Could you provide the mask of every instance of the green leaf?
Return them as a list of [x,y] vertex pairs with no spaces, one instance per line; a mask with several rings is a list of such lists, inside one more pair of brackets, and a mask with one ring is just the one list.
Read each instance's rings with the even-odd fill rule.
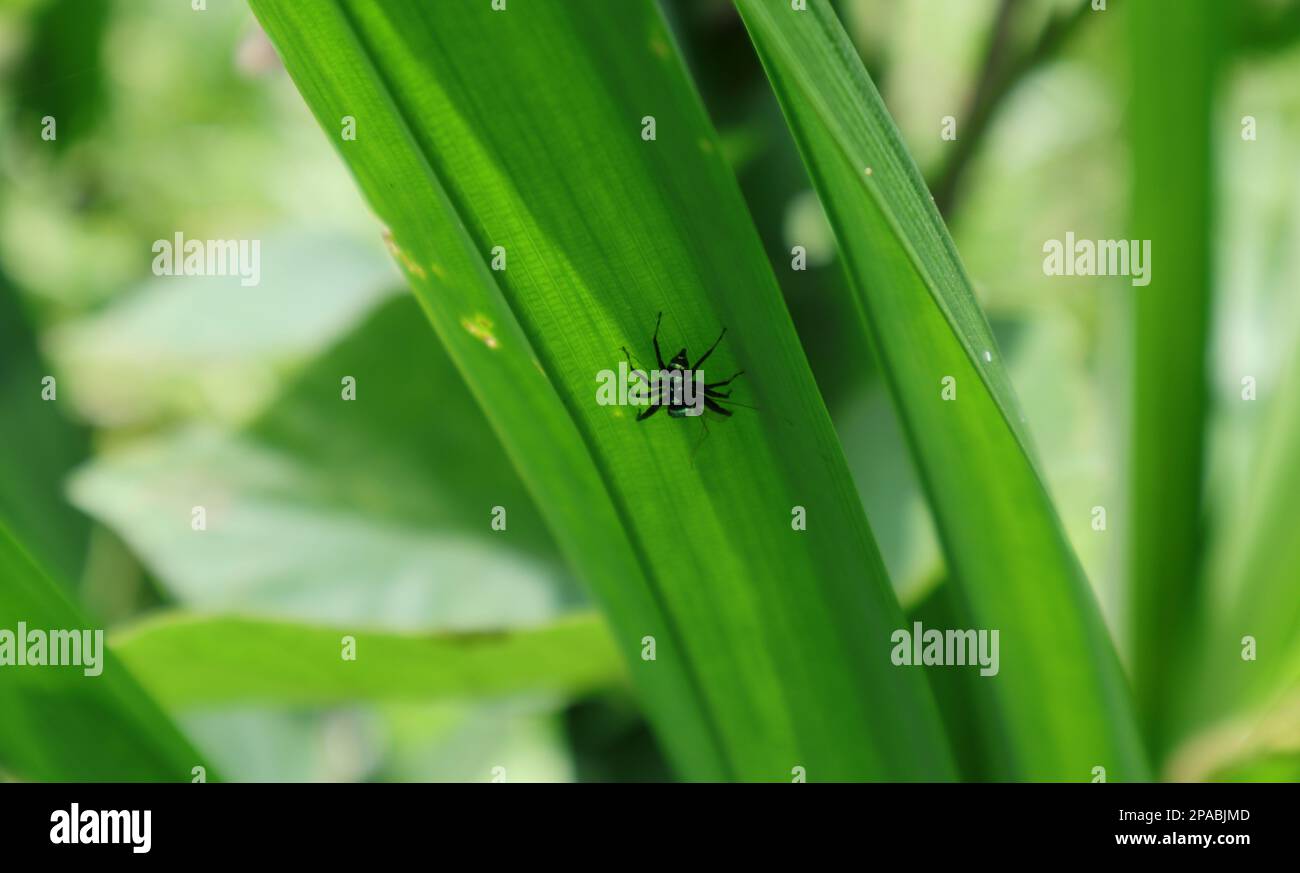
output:
[[1232,780],[1255,781],[1294,781],[1290,774],[1300,762],[1300,674],[1300,649],[1294,649],[1283,659],[1286,678],[1282,688],[1261,704],[1257,702],[1237,715],[1222,718],[1185,738],[1169,756],[1166,766],[1167,780],[1176,782]]
[[1297,595],[1297,569],[1300,565],[1300,538],[1295,535],[1297,520],[1295,496],[1300,488],[1300,355],[1293,352],[1289,368],[1276,383],[1246,486],[1250,498],[1241,513],[1225,521],[1207,563],[1205,605],[1197,633],[1198,651],[1189,653],[1192,666],[1178,713],[1182,741],[1169,766],[1176,778],[1189,768],[1200,777],[1210,766],[1202,762],[1223,756],[1222,748],[1233,749],[1267,731],[1265,725],[1281,723],[1285,730],[1295,725],[1295,714],[1300,711],[1300,599]]
[[[649,2],[514,3],[502,14],[481,3],[297,3],[255,0],[253,7],[328,136],[335,140],[375,212],[391,231],[396,255],[435,329],[488,414],[565,553],[604,607],[652,720],[683,775],[695,778],[787,779],[801,765],[812,778],[947,778],[952,769],[932,699],[920,673],[891,666],[889,635],[902,621],[827,416],[731,171],[660,17]],[[624,344],[643,360],[660,310],[665,345],[701,353],[726,325],[730,330],[709,363],[710,378],[746,371],[735,383],[736,415],[709,426],[665,416],[636,423],[630,409],[596,404],[598,374],[618,367]],[[343,116],[357,119],[356,140],[339,139]],[[490,269],[495,246],[507,250],[507,269]],[[795,506],[807,510],[807,531],[791,526]],[[657,138],[642,139],[644,117],[655,117]],[[645,637],[654,637],[655,659],[642,659]]]
[[[440,345],[430,341],[429,328],[415,300],[405,295],[385,301],[347,337],[310,365],[289,389],[246,429],[248,438],[320,472],[323,504],[337,511],[350,510],[376,522],[473,537],[501,552],[522,553],[543,562],[558,563],[559,556],[541,518],[477,404]],[[510,507],[506,530],[496,531],[489,528],[494,504]],[[342,400],[345,389],[353,399]]]
[[[190,781],[192,768],[206,763],[112,654],[105,648],[97,649],[102,670],[96,675],[85,674],[93,665],[0,665],[0,771],[28,780],[75,782],[102,781]],[[22,621],[28,632],[95,630],[15,539],[5,525],[0,522],[0,629],[16,636]]]
[[31,15],[28,47],[11,80],[19,114],[19,123],[24,130],[42,130],[46,118],[56,118],[55,138],[46,141],[49,148],[61,151],[87,137],[104,114],[107,105],[103,56],[112,10],[109,0],[47,0]]
[[[619,682],[625,672],[604,622],[594,615],[577,615],[547,626],[482,632],[401,634],[224,616],[212,617],[166,613],[121,633],[114,641],[116,651],[137,677],[166,707],[179,709],[259,702],[290,706],[335,704],[361,700],[475,699],[524,692],[576,693]],[[354,640],[356,660],[344,660],[343,640],[348,636]]]
[[[988,679],[980,676],[977,667],[955,669],[938,668],[928,673],[963,781],[989,781],[999,778],[991,767],[988,749],[996,747],[998,739],[988,732],[997,720],[987,711],[992,699],[979,686]],[[956,628],[962,625],[963,617],[954,599],[956,595],[953,584],[941,578],[907,612],[909,624],[919,622],[925,628]]]
[[[484,418],[444,353],[433,342],[416,303],[404,296],[382,304],[347,337],[316,360],[249,427],[232,434],[198,425],[103,453],[75,475],[70,489],[78,505],[120,534],[185,608],[320,622],[363,621],[372,626],[396,629],[494,628],[544,620],[558,609],[567,580],[547,531]],[[506,531],[491,530],[492,506],[508,506]],[[190,530],[191,510],[198,504],[206,509],[206,530]]]
[[1199,594],[1198,584],[1203,524],[1202,482],[1208,391],[1206,372],[1212,271],[1214,163],[1211,148],[1218,58],[1226,27],[1220,3],[1133,3],[1128,5],[1133,96],[1131,137],[1133,173],[1131,236],[1151,243],[1152,260],[1149,286],[1133,288],[1135,332],[1130,470],[1129,581],[1133,685],[1150,745],[1161,753],[1168,740],[1167,716],[1188,672],[1178,669],[1193,641],[1189,635]]
[[[1104,766],[1111,781],[1142,780],[1148,775],[1123,674],[1088,583],[1065,537],[1037,471],[1004,364],[951,239],[872,82],[827,2],[813,0],[803,12],[771,0],[736,0],[834,229],[865,328],[872,337],[928,492],[954,583],[956,610],[968,627],[1000,631],[1001,672],[978,683],[990,722],[981,730],[998,741],[983,752],[995,779],[1088,780],[1094,766]],[[944,401],[942,391],[949,376],[957,394]]]
[[85,459],[89,443],[86,432],[68,421],[66,392],[60,394],[52,372],[41,362],[36,340],[18,295],[0,272],[0,417],[6,424],[0,428],[0,517],[62,582],[73,584],[79,581],[87,544],[88,526],[85,518],[71,507],[64,494],[64,479],[73,466]]
[[102,427],[128,427],[167,418],[196,417],[242,422],[255,415],[282,386],[284,377],[337,341],[382,300],[392,295],[400,280],[377,240],[359,241],[345,233],[277,231],[260,240],[259,284],[245,287],[239,275],[151,277],[129,292],[117,295],[109,305],[54,329],[50,336],[52,357],[67,374],[70,397],[83,415]]

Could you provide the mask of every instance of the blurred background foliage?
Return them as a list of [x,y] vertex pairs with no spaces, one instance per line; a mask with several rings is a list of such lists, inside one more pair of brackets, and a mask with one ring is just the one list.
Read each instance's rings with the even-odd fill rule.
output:
[[[484,418],[411,300],[348,173],[319,131],[244,2],[211,0],[202,14],[169,0],[9,0],[0,6],[0,509],[5,523],[129,651],[140,620],[170,611],[364,628],[377,633],[503,631],[589,610]],[[1008,362],[1058,512],[1125,658],[1131,300],[1136,290],[1123,279],[1044,277],[1041,246],[1049,238],[1123,238],[1130,217],[1130,70],[1121,0],[1112,14],[1086,14],[1075,0],[840,0],[835,5],[940,203]],[[1250,0],[1218,35],[1226,55],[1212,106],[1215,211],[1204,482],[1208,567],[1231,567],[1235,520],[1250,516],[1261,485],[1296,457],[1294,440],[1260,456],[1266,419],[1294,417],[1295,403],[1279,410],[1300,324],[1300,161],[1300,3]],[[930,518],[890,403],[849,307],[832,235],[741,22],[728,0],[668,0],[663,4],[738,176],[836,425],[893,582],[906,608],[936,609],[928,596],[945,572]],[[229,778],[253,780],[488,780],[497,761],[512,761],[511,780],[657,779],[671,776],[614,666],[599,681],[531,691],[296,705],[192,698],[170,709],[187,735]],[[154,278],[150,246],[181,228],[189,238],[262,239],[262,285],[243,289],[234,278]],[[1297,773],[1294,718],[1266,746],[1233,758],[1211,737],[1180,775],[1261,778]],[[215,492],[204,538],[181,526],[195,482]],[[1277,536],[1296,538],[1294,493],[1278,498]],[[339,374],[355,374],[370,403],[338,404]],[[485,521],[492,505],[511,506],[509,537],[493,537]],[[44,374],[58,377],[59,404],[41,404],[36,388]],[[1107,506],[1111,536],[1092,530],[1092,507]],[[807,272],[787,269],[794,244],[808,248]],[[1242,376],[1256,378],[1259,403],[1240,401]],[[1259,139],[1242,141],[1241,116],[1255,116]],[[940,138],[942,117],[958,118],[956,142]],[[44,116],[57,117],[57,141],[40,139]]]

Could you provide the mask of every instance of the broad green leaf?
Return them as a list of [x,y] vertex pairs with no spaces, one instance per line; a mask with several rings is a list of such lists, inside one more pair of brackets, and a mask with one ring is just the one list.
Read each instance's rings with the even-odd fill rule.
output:
[[[251,425],[235,433],[195,426],[105,452],[75,475],[70,489],[77,503],[128,542],[173,596],[188,609],[322,622],[354,621],[391,629],[495,628],[537,622],[554,614],[563,596],[564,574],[545,527],[469,392],[429,333],[416,302],[401,296],[379,306],[349,336],[318,358]],[[493,506],[508,507],[506,531],[490,528]],[[206,530],[191,529],[192,507],[204,506]]]
[[240,276],[187,276],[151,277],[129,293],[119,294],[110,305],[58,327],[51,334],[51,355],[68,377],[68,394],[86,418],[103,427],[126,427],[178,416],[215,418],[224,421],[244,421],[258,412],[280,387],[285,375],[342,337],[380,301],[392,295],[399,280],[378,241],[359,242],[348,234],[281,231],[259,240],[259,284],[244,286]]
[[[500,551],[524,553],[546,562],[559,558],[543,522],[468,389],[438,343],[429,343],[429,329],[417,303],[405,294],[382,303],[349,336],[307,367],[292,387],[274,401],[245,431],[251,440],[297,459],[328,478],[327,507],[363,511],[367,518],[402,526],[461,533],[490,543]],[[490,526],[493,505],[509,506],[506,529],[494,531]]]
[[574,766],[566,748],[566,739],[557,723],[555,702],[544,695],[475,702],[390,702],[308,709],[250,706],[188,711],[179,718],[189,734],[209,750],[230,781],[269,783],[300,782],[487,782],[499,775],[502,766],[508,782],[565,782],[574,779]]
[[387,703],[377,708],[390,738],[383,748],[387,760],[381,778],[403,781],[466,781],[487,782],[503,775],[508,782],[550,782],[573,781],[575,767],[553,703],[545,696],[525,695],[496,701],[484,701],[472,706],[447,703],[432,704]]
[[[482,3],[354,2],[310,4],[257,0],[252,4],[299,88],[393,237],[394,250],[433,326],[488,414],[565,553],[604,607],[652,720],[684,775],[696,778],[788,779],[796,766],[817,778],[947,778],[952,768],[929,691],[919,673],[889,663],[890,634],[902,621],[822,403],[730,169],[658,14],[649,2],[516,3],[503,14]],[[704,424],[660,416],[638,424],[629,409],[596,404],[597,376],[619,365],[624,344],[643,360],[660,310],[666,347],[701,354],[725,325],[730,330],[708,365],[710,379],[746,371],[734,384],[735,416],[714,421],[702,446]],[[358,120],[356,140],[339,139],[343,116]],[[497,245],[508,254],[505,270],[490,268]],[[793,529],[796,506],[807,511],[807,530]],[[645,117],[655,117],[656,138],[641,138]]]
[[1131,236],[1151,243],[1150,284],[1132,289],[1135,330],[1130,471],[1129,582],[1133,685],[1149,743],[1160,753],[1168,741],[1168,714],[1188,672],[1179,669],[1187,650],[1197,600],[1203,525],[1202,483],[1208,391],[1206,375],[1212,268],[1214,163],[1211,148],[1215,86],[1226,22],[1217,3],[1148,2],[1128,4],[1133,100],[1130,114],[1133,175]]
[[[602,620],[594,615],[578,615],[547,626],[481,632],[402,634],[223,616],[209,617],[186,614],[164,614],[121,633],[114,639],[115,650],[144,686],[164,705],[176,709],[261,702],[290,706],[334,704],[360,700],[474,699],[523,692],[575,693],[619,682],[624,669]],[[343,658],[345,636],[353,638],[355,661]]]
[[61,582],[74,585],[80,580],[89,529],[85,518],[71,507],[64,493],[64,480],[69,471],[86,457],[89,442],[86,432],[69,421],[66,380],[61,386],[51,369],[42,364],[35,335],[15,290],[0,273],[0,522],[8,525]]
[[[872,338],[927,489],[956,590],[955,602],[964,626],[1000,632],[1001,672],[979,680],[985,735],[998,740],[983,752],[995,779],[1088,780],[1095,766],[1104,766],[1111,781],[1141,780],[1149,776],[1123,674],[1092,594],[1037,472],[1003,361],[947,231],[876,90],[828,4],[813,0],[803,12],[775,0],[736,0],[835,230],[865,328]],[[955,391],[954,399],[944,400],[945,386]]]
[[[99,666],[67,664],[59,666],[7,663],[0,670],[0,772],[26,780],[78,782],[101,781],[190,781],[193,767],[207,765],[107,647],[98,649]],[[0,522],[0,629],[17,637],[20,621],[28,632],[96,630],[14,538],[6,526]]]

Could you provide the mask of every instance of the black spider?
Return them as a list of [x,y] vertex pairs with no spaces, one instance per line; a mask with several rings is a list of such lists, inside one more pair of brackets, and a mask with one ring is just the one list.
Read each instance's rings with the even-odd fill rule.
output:
[[[668,373],[668,384],[664,386],[659,396],[652,392],[649,407],[637,416],[638,422],[648,418],[661,408],[667,408],[669,416],[677,418],[690,416],[694,406],[683,401],[682,381],[692,378],[717,347],[726,333],[725,326],[715,342],[694,364],[690,365],[686,347],[681,348],[666,366],[663,360],[658,340],[658,334],[662,317],[661,311],[658,315],[652,341],[660,373]],[[721,405],[718,401],[735,402],[730,400],[730,391],[715,390],[727,385],[744,373],[743,369],[723,381],[703,384],[704,394],[703,405],[710,410],[724,416],[732,416],[732,412]],[[623,351],[629,360],[633,357],[624,346]]]

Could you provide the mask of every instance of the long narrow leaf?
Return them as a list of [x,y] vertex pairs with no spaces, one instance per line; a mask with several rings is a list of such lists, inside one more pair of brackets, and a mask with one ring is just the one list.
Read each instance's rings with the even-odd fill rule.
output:
[[[501,13],[480,2],[302,3],[255,0],[253,6],[323,128],[335,138],[344,115],[358,120],[358,138],[338,144],[373,208],[392,231],[398,257],[435,328],[496,426],[569,558],[602,601],[654,721],[688,776],[782,779],[801,766],[811,778],[948,778],[953,770],[925,679],[889,663],[890,634],[902,621],[830,424],[739,191],[662,21],[649,2],[514,3]],[[619,367],[624,345],[641,361],[653,360],[649,339],[661,310],[666,355],[685,346],[694,360],[729,327],[707,368],[710,381],[746,371],[732,386],[735,415],[709,424],[662,415],[638,424],[635,409],[598,405],[595,393],[601,371]]]
[[166,614],[138,625],[113,640],[117,653],[162,704],[176,708],[255,702],[283,705],[321,705],[361,700],[472,698],[523,692],[577,692],[617,683],[625,674],[604,622],[595,615],[580,615],[547,626],[490,632],[402,634],[243,618]]
[[[536,501],[549,507],[548,518],[560,549],[603,601],[623,657],[635,657],[645,636],[673,645],[676,635],[648,579],[641,554],[623,530],[620,518],[576,427],[542,368],[487,264],[416,141],[408,121],[343,7],[333,2],[306,4],[273,2],[252,4],[300,89],[329,135],[338,137],[346,118],[360,121],[357,139],[339,142],[341,153],[386,228],[394,252],[435,330],[481,405]],[[634,674],[675,763],[687,776],[718,779],[728,772],[716,732],[688,665],[676,657]]]
[[1134,290],[1135,333],[1130,474],[1131,527],[1128,533],[1132,667],[1140,715],[1153,747],[1160,751],[1168,741],[1166,718],[1187,671],[1180,671],[1196,601],[1203,534],[1201,492],[1207,404],[1206,361],[1210,299],[1214,170],[1211,149],[1215,84],[1224,26],[1217,3],[1143,2],[1128,4],[1132,75],[1133,237],[1150,241],[1152,257],[1150,284]]
[[978,679],[991,721],[981,733],[999,741],[984,752],[995,778],[1086,780],[1101,766],[1112,781],[1146,779],[1147,770],[1120,665],[1091,592],[1037,474],[1003,362],[948,233],[875,88],[827,2],[812,0],[804,11],[775,0],[736,0],[835,230],[865,327],[872,337],[928,491],[952,573],[958,611],[977,629],[999,631],[1001,659],[999,674]]

